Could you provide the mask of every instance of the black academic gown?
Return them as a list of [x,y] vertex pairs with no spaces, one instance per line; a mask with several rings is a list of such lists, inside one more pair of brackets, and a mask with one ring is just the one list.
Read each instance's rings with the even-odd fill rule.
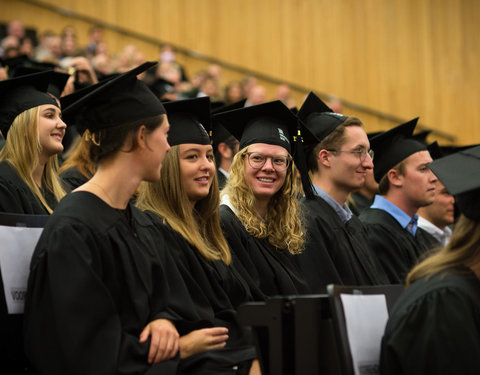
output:
[[325,293],[327,284],[354,285],[379,285],[387,283],[387,278],[369,247],[366,231],[359,219],[354,215],[345,225],[333,208],[323,199],[316,196],[314,200],[302,200],[307,229],[307,239],[305,251],[295,258],[304,276],[307,280],[314,293]]
[[64,171],[60,174],[60,177],[64,183],[65,189],[68,191],[73,191],[73,190],[87,182],[88,182],[89,178],[88,178],[81,173],[76,167],[71,167]]
[[299,271],[293,260],[294,255],[283,249],[278,249],[271,245],[266,238],[262,239],[256,238],[249,234],[231,209],[225,205],[220,205],[220,212],[222,229],[232,251],[234,257],[233,264],[247,283],[255,300],[264,300],[266,296],[306,294],[311,291]]
[[25,310],[25,341],[26,353],[34,368],[41,374],[174,374],[177,364],[174,360],[163,362],[153,367],[147,364],[149,342],[140,344],[138,340],[139,334],[148,323],[159,318],[166,318],[175,322],[194,321],[198,319],[185,286],[173,261],[166,251],[160,251],[166,245],[148,217],[133,206],[128,206],[132,217],[128,220],[124,213],[114,209],[93,194],[81,191],[69,194],[61,202],[47,224],[36,247],[32,259]]
[[425,374],[448,375],[454,374],[471,375],[480,374],[480,280],[469,270],[465,268],[459,270],[463,274],[447,273],[433,275],[429,280],[421,279],[412,284],[397,301],[388,321],[382,343],[380,367],[382,375],[421,375]]
[[384,210],[369,208],[360,215],[360,219],[366,227],[370,246],[383,268],[391,284],[403,284],[406,276],[412,267],[421,259],[423,259],[434,246],[432,240],[428,238],[426,232],[420,228],[417,228],[415,237],[400,225],[394,217]]
[[[2,161],[0,164],[0,212],[37,215],[46,215],[49,213],[46,209],[35,196],[13,167],[7,161]],[[50,208],[54,209],[57,203],[55,199],[51,193],[42,190],[42,192]]]
[[364,195],[359,192],[355,192],[350,195],[350,198],[348,202],[347,202],[349,207],[353,214],[357,215],[358,216],[365,210],[370,207],[373,202],[374,201],[370,199]]
[[225,368],[232,368],[241,364],[245,364],[256,357],[255,347],[251,343],[250,332],[239,325],[236,319],[236,308],[241,304],[252,299],[247,285],[233,267],[229,267],[221,261],[208,261],[179,234],[167,224],[163,224],[162,219],[157,215],[151,212],[146,212],[162,233],[168,248],[184,280],[201,320],[197,325],[184,327],[179,330],[180,335],[186,334],[195,329],[217,326],[229,328],[229,337],[225,349],[205,351],[181,361],[179,372],[183,374],[207,375]]
[[219,185],[219,190],[221,190],[225,187],[227,180],[227,176],[221,171],[217,169],[217,177]]

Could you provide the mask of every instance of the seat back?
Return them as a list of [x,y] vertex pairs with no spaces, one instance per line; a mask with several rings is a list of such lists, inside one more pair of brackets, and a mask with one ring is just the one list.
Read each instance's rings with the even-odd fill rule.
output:
[[341,286],[332,284],[327,287],[332,313],[333,324],[340,357],[341,371],[342,375],[378,374],[381,342],[388,315],[396,301],[404,289],[404,285],[361,286]]

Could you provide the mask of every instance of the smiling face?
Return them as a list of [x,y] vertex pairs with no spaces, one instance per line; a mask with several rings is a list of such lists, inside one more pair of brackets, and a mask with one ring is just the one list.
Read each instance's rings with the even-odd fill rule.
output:
[[182,185],[190,202],[194,205],[200,200],[208,196],[216,170],[214,160],[213,149],[211,145],[189,144],[180,144],[178,150],[179,154],[180,172]]
[[346,126],[344,134],[344,142],[337,148],[345,152],[332,153],[331,164],[331,175],[332,182],[335,188],[349,193],[363,187],[365,183],[368,171],[373,171],[373,162],[368,153],[363,161],[360,153],[348,152],[349,151],[368,151],[370,147],[367,135],[361,126]]
[[[248,156],[244,155],[244,160],[245,180],[257,200],[268,201],[281,189],[285,181],[288,169],[281,171],[276,170],[272,162],[273,158],[267,157],[265,164],[260,168],[256,169],[251,166],[248,160]],[[286,149],[280,146],[260,143],[248,145],[247,152],[251,153],[253,152],[263,154],[267,156],[286,158],[289,155]]]
[[66,125],[61,118],[61,112],[59,108],[50,104],[45,105],[41,105],[39,109],[38,132],[39,140],[41,147],[41,157],[45,160],[51,156],[60,152],[63,151],[62,141],[65,134]]

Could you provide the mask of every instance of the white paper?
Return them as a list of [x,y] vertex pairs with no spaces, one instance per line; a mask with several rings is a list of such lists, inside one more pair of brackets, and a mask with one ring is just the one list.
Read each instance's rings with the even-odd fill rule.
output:
[[9,314],[20,314],[24,312],[25,295],[26,295],[29,270],[31,258],[35,247],[42,232],[43,228],[16,227],[8,226],[0,226],[0,265],[3,282],[6,301]]
[[385,295],[363,295],[341,294],[340,296],[343,304],[348,338],[355,372],[355,375],[370,375],[379,374],[379,366],[381,342],[388,318],[388,313]]

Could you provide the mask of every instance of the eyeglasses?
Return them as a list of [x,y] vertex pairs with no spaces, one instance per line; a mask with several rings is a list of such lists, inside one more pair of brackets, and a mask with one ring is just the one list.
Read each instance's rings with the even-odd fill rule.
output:
[[285,171],[289,167],[290,163],[290,156],[274,156],[266,155],[262,153],[254,152],[246,152],[241,156],[243,157],[247,155],[249,164],[252,168],[257,169],[262,168],[265,164],[268,158],[270,158],[273,166],[276,171]]
[[342,150],[328,149],[325,151],[336,152],[344,152],[353,153],[357,154],[362,162],[365,161],[367,154],[369,155],[372,161],[373,161],[374,157],[374,152],[372,149],[366,150],[367,149],[355,150]]

